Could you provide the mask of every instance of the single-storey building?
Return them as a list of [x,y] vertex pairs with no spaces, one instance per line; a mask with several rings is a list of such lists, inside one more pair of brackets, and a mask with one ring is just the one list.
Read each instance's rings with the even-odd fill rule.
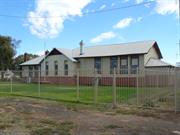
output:
[[82,77],[82,80],[86,80],[88,78],[94,77],[95,75],[100,76],[106,76],[104,77],[112,76],[114,68],[117,76],[125,77],[129,76],[131,77],[135,76],[138,72],[142,72],[145,68],[154,69],[158,69],[162,70],[162,69],[166,70],[173,67],[173,66],[161,60],[163,58],[159,47],[157,42],[153,40],[147,41],[142,41],[126,43],[106,45],[102,45],[92,46],[85,47],[82,41],[80,43],[80,48],[70,49],[54,48],[48,53],[44,55],[34,59],[25,62],[21,64],[23,70],[22,75],[24,77],[37,77],[40,72],[40,76],[46,78],[47,81],[53,82],[59,78],[58,82],[69,83],[73,81],[75,76],[76,76],[78,71],[80,76]]

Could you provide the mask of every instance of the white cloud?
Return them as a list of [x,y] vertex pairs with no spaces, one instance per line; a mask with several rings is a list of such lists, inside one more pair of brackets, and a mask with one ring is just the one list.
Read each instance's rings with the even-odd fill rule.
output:
[[121,29],[125,28],[129,26],[133,23],[137,23],[142,21],[143,17],[137,17],[139,18],[134,19],[136,18],[126,18],[121,20],[116,24],[112,27],[115,29]]
[[[179,11],[178,7],[178,4],[179,0],[155,0],[155,9],[154,7],[155,12],[161,15],[173,14],[177,14],[175,15],[178,16],[178,9]],[[135,0],[136,3],[139,4],[143,2],[149,2],[154,0]],[[145,7],[149,8],[150,6],[150,2],[149,4],[145,4]],[[124,2],[129,2],[129,0],[124,0]]]
[[121,20],[117,23],[117,24],[112,27],[115,29],[122,29],[129,26],[133,21],[133,18],[126,18]]
[[138,4],[143,2],[145,0],[136,0],[137,5]]
[[142,21],[143,17],[138,17],[136,20],[136,22],[138,22]]
[[101,10],[103,9],[106,8],[106,5],[104,4],[98,9]]
[[101,34],[94,38],[89,41],[92,43],[97,43],[102,42],[102,41],[111,39],[116,37],[117,36],[114,32],[110,31],[110,32],[101,33]]
[[115,6],[115,3],[112,3],[111,5],[112,7]]
[[[139,4],[145,1],[143,0],[135,0],[136,3]],[[129,2],[131,0],[124,0],[124,2]]]
[[176,14],[178,17],[178,1],[180,0],[156,0],[156,4],[155,11],[159,14],[163,15],[170,14]]
[[90,0],[47,0],[36,0],[36,8],[28,13],[28,25],[31,32],[33,34],[41,38],[51,38],[55,37],[61,32],[63,28],[63,24],[65,20],[75,16],[81,16],[82,14],[82,10],[92,1]]

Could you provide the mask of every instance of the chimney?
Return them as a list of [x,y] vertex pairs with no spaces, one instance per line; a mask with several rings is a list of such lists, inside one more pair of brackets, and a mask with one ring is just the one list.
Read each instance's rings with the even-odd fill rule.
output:
[[47,49],[45,52],[45,55],[48,55],[49,51]]
[[81,40],[79,44],[80,44],[80,55],[83,55],[84,54],[83,50],[83,46],[84,46],[83,40]]
[[24,61],[25,63],[28,59],[28,54],[26,53],[24,53]]

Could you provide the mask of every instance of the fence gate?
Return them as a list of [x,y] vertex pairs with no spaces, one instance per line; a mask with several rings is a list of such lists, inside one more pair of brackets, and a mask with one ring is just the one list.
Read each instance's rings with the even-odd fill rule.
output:
[[175,72],[175,111],[180,112],[180,69],[176,69]]

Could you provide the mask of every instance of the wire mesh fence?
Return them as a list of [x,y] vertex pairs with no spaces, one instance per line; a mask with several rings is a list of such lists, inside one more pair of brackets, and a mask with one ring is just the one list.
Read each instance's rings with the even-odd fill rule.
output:
[[78,102],[90,104],[107,104],[115,106],[122,105],[129,105],[147,107],[152,107],[161,109],[170,110],[180,111],[180,84],[178,83],[180,80],[180,69],[168,69],[164,70],[156,69],[145,69],[141,70],[137,69],[131,70],[121,70],[113,69],[112,71],[103,73],[96,70],[91,71],[87,70],[65,71],[40,71],[36,70],[30,71],[0,71],[0,93],[7,93],[17,95],[32,97],[37,97],[54,100],[73,102]]
[[174,73],[175,81],[174,89],[175,91],[175,95],[174,93],[175,97],[175,112],[179,112],[180,110],[180,69],[178,68],[177,67]]

